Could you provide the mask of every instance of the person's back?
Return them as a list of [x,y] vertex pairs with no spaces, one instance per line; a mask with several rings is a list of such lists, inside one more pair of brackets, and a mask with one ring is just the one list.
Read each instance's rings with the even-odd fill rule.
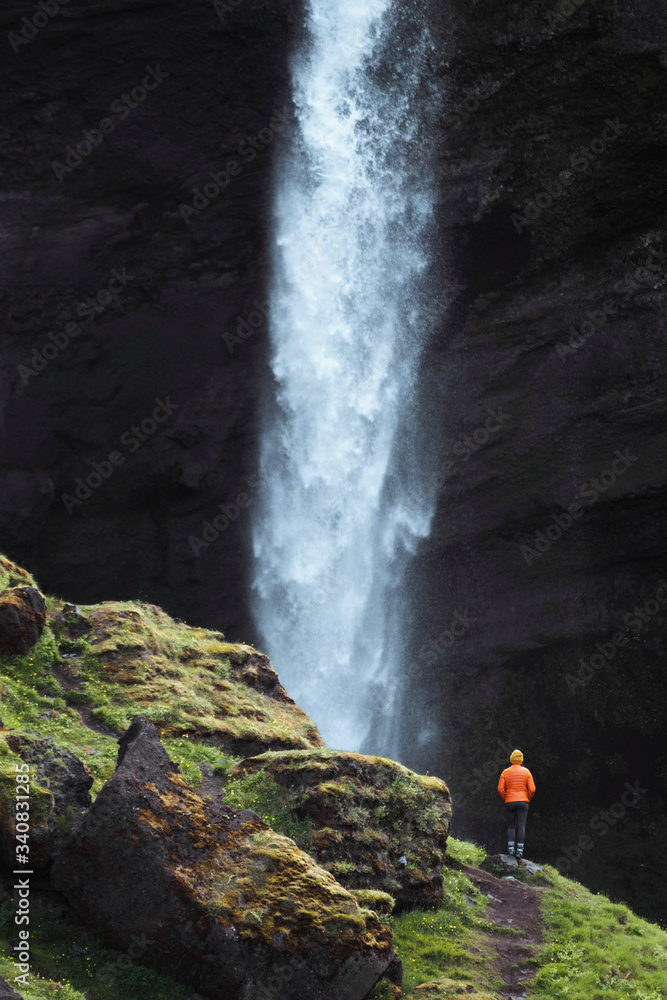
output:
[[[498,785],[498,791],[506,806],[508,827],[508,854],[523,857],[526,819],[530,802],[536,790],[535,784],[530,770],[523,766],[523,754],[518,750],[514,750],[510,757],[511,765],[501,773]],[[516,850],[515,849],[515,830],[517,835]]]
[[515,763],[503,771],[500,777],[499,791],[505,790],[504,799],[505,803],[519,801],[530,802],[535,792],[535,785],[530,770],[521,764]]

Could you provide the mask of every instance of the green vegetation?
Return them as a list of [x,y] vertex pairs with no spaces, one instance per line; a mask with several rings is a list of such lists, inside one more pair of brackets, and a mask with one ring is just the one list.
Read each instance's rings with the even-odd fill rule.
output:
[[[546,872],[552,884],[542,895],[543,944],[536,958],[522,961],[522,967],[537,969],[536,979],[524,985],[531,1000],[606,1000],[609,996],[623,1000],[663,1000],[667,995],[667,931],[634,915],[630,909],[591,892],[546,865]],[[433,913],[416,910],[389,918],[396,947],[404,969],[403,994],[408,997],[417,985],[434,980],[451,980],[470,987],[463,995],[474,998],[497,997],[500,983],[493,971],[493,936],[517,932],[491,924],[482,919],[487,901],[464,874],[447,868],[445,872],[445,896],[442,907]],[[448,838],[447,859],[450,863],[479,865],[485,852],[476,845]],[[386,983],[380,983],[371,995],[374,1000],[389,1000],[393,995]]]
[[447,843],[446,862],[466,865],[479,866],[486,856],[486,852],[480,847],[472,842],[459,840],[449,837]]
[[662,1000],[667,994],[667,931],[636,916],[626,905],[612,903],[604,896],[596,894],[558,874],[556,870],[548,867],[555,888],[544,895],[543,912],[545,924],[544,934],[545,944],[538,957],[539,970],[530,991],[531,996],[543,1000],[602,1000],[610,996],[632,1000]]
[[[491,951],[479,931],[496,933],[501,929],[483,919],[488,901],[473,884],[469,877],[459,871],[444,869],[444,897],[442,906],[436,911],[413,910],[390,919],[396,949],[402,961],[404,973],[403,990],[406,995],[420,983],[444,977],[475,984],[479,988],[492,990],[501,984],[494,972],[490,961]],[[453,850],[463,852],[471,846],[449,839]]]
[[19,974],[7,939],[14,935],[13,912],[6,906],[0,908],[0,971],[0,975],[17,988],[25,1000],[51,1000],[55,994],[61,1000],[142,1000],[149,996],[153,1000],[194,1000],[195,995],[184,986],[141,965],[126,954],[105,947],[82,925],[61,921],[33,925],[30,932],[31,970],[29,987],[14,983],[14,976]]
[[225,803],[229,805],[252,810],[275,831],[293,839],[301,849],[312,853],[312,821],[308,818],[301,820],[297,819],[291,810],[291,797],[288,791],[265,772],[261,771],[237,779],[227,785],[225,793]]
[[[94,774],[93,798],[115,769],[119,736],[136,714],[143,713],[157,725],[164,747],[189,786],[204,796],[223,791],[228,805],[254,810],[273,830],[257,833],[248,869],[226,879],[212,905],[255,928],[268,920],[266,884],[277,899],[283,888],[272,875],[276,858],[303,867],[303,857],[271,831],[289,837],[312,856],[328,851],[326,866],[341,882],[350,882],[351,897],[343,892],[330,913],[329,877],[314,865],[303,868],[309,889],[302,906],[321,897],[323,927],[335,937],[369,922],[373,910],[391,927],[404,970],[403,995],[407,998],[420,985],[437,979],[441,986],[412,996],[430,1000],[460,993],[474,1000],[497,998],[501,984],[494,962],[498,941],[519,931],[485,921],[486,899],[462,868],[481,865],[486,853],[477,845],[448,837],[442,906],[392,915],[395,900],[389,891],[356,887],[386,848],[387,835],[400,842],[407,872],[425,864],[413,851],[421,834],[437,833],[449,819],[442,807],[442,783],[380,758],[357,758],[354,771],[346,771],[348,756],[320,748],[316,730],[298,707],[263,693],[272,676],[268,660],[251,647],[226,642],[222,634],[176,622],[154,606],[138,602],[111,602],[63,612],[63,602],[47,597],[48,625],[30,654],[19,657],[0,656],[0,712],[7,734],[36,733],[75,753]],[[521,963],[537,973],[525,987],[532,1000],[663,1000],[667,995],[667,932],[547,867],[543,876],[516,875],[530,885],[542,885],[543,942],[535,957]],[[102,945],[89,928],[70,917],[31,925],[32,985],[19,991],[29,1000],[46,1000],[56,993],[64,1000],[193,1000],[193,994],[185,987]],[[13,982],[13,907],[0,907],[0,975]],[[0,804],[14,796],[16,757],[0,737]],[[30,575],[0,556],[0,591],[11,582],[36,585]],[[53,794],[33,781],[33,817],[39,822],[47,814]],[[371,994],[374,1000],[396,1000],[396,988],[382,981]],[[251,765],[241,760],[258,746],[276,748]],[[319,828],[304,814],[314,805]],[[443,859],[431,851],[429,870]],[[247,906],[235,898],[242,889]]]
[[172,761],[178,765],[180,772],[189,785],[194,788],[202,782],[202,765],[207,767],[216,775],[222,778],[226,778],[232,768],[237,764],[239,759],[226,754],[218,747],[202,743],[186,735],[182,737],[176,737],[170,738],[163,736],[161,742]]

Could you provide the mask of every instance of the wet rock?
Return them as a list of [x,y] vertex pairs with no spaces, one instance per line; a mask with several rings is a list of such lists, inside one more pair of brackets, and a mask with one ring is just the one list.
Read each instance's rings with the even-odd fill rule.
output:
[[46,603],[44,597],[36,588],[29,586],[9,587],[0,594],[0,653],[8,655],[25,655],[35,645],[43,631],[46,620]]
[[528,860],[524,858],[518,859],[512,855],[502,853],[495,855],[487,855],[479,867],[494,874],[502,868],[508,870],[503,873],[511,873],[512,869],[520,869],[528,872],[534,874],[545,871],[544,867],[534,862]]
[[518,859],[513,856],[505,854],[486,855],[479,867],[501,878],[507,878],[519,881],[527,881],[532,885],[550,886],[553,882],[544,867],[526,859]]
[[7,983],[5,979],[0,976],[0,1000],[22,1000],[22,997]]
[[70,604],[65,604],[62,609],[59,615],[54,616],[54,623],[56,626],[60,625],[63,631],[65,631],[68,637],[74,639],[86,635],[92,628],[92,622],[84,616],[76,605]]
[[159,969],[168,963],[171,972],[209,997],[261,997],[267,1000],[361,1000],[394,960],[391,934],[372,911],[360,908],[352,896],[289,839],[273,832],[254,812],[205,801],[188,788],[161,745],[155,727],[139,716],[121,739],[117,770],[100,792],[77,833],[65,846],[52,868],[52,880],[84,919],[89,920],[111,946],[125,950],[139,934],[149,943],[141,961]]
[[3,739],[12,754],[0,758],[0,856],[9,867],[14,865],[16,842],[15,780],[17,762],[29,763],[30,771],[30,866],[38,869],[49,865],[68,836],[77,830],[82,817],[91,804],[90,789],[94,780],[92,773],[71,751],[60,749],[51,739],[36,736],[6,734]]
[[[346,887],[373,890],[393,896],[398,908],[439,906],[443,899],[442,873],[451,816],[451,802],[448,787],[438,778],[419,775],[390,760],[358,754],[323,750],[266,753],[240,762],[232,772],[228,795],[235,797],[245,787],[251,795],[277,795],[298,822],[304,822],[309,833],[300,843]],[[262,775],[259,787],[255,775]]]

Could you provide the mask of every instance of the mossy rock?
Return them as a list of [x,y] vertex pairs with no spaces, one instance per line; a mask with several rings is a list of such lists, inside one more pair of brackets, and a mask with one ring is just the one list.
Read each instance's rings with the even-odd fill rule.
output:
[[228,801],[255,809],[280,828],[280,821],[302,826],[303,836],[297,842],[346,887],[376,891],[394,897],[398,909],[439,906],[443,898],[442,875],[451,815],[451,800],[446,784],[435,777],[418,775],[397,763],[383,758],[321,749],[267,753],[243,760],[231,771],[226,793]]
[[145,962],[162,968],[167,961],[174,975],[210,997],[260,996],[280,1000],[336,1000],[342,995],[351,1000],[361,1000],[395,959],[390,930],[289,839],[271,830],[255,813],[204,800],[186,785],[160,744],[155,727],[141,717],[134,721],[121,745],[118,768],[87,813],[77,835],[68,841],[52,868],[52,880],[82,917],[98,928],[114,947],[127,951],[136,935],[145,935],[151,942]]
[[395,907],[396,900],[389,894],[381,891],[369,889],[351,889],[349,890],[361,907],[367,908],[379,914],[391,915]]
[[0,856],[9,867],[16,867],[16,820],[21,798],[16,804],[17,786],[16,774],[28,775],[30,781],[20,783],[20,794],[25,794],[27,784],[29,805],[25,806],[25,814],[29,816],[29,856],[31,868],[39,869],[49,865],[65,840],[77,827],[92,801],[89,792],[95,778],[88,768],[71,752],[58,748],[53,741],[36,735],[5,733],[0,739]]
[[[80,754],[99,754],[94,773],[99,784],[112,773],[116,739],[139,712],[153,721],[168,744],[186,739],[202,748],[201,758],[216,767],[221,756],[237,758],[271,749],[320,747],[323,743],[315,725],[284,691],[268,658],[249,645],[227,642],[221,632],[191,626],[168,616],[159,607],[141,602],[111,602],[79,607],[46,595],[47,618],[43,633],[31,652],[21,655],[0,655],[0,701],[4,726],[18,735],[33,732],[53,737],[57,744]],[[19,585],[32,586],[35,582],[28,572],[0,555],[0,591]],[[188,780],[202,780],[191,765]]]
[[[61,655],[60,676],[71,700],[91,705],[93,721],[115,732],[123,732],[136,712],[142,712],[168,737],[188,733],[190,737],[219,746],[223,751],[237,756],[260,749],[322,745],[316,727],[285,693],[267,657],[246,645],[226,642],[221,633],[176,622],[154,605],[131,602],[107,602],[97,606],[83,607],[74,615],[68,606],[54,609],[52,620]],[[82,690],[82,695],[71,695],[72,690]]]
[[7,588],[19,586],[27,586],[39,588],[33,576],[29,572],[1,554],[0,555],[0,593]]
[[46,601],[38,589],[30,585],[5,588],[0,594],[0,653],[7,655],[23,655],[29,652],[39,639],[44,629],[46,618]]

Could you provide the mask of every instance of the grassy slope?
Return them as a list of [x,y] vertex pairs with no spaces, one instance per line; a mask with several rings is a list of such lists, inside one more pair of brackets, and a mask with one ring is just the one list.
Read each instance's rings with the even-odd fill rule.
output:
[[[204,772],[224,779],[239,758],[221,748],[236,738],[302,746],[317,745],[316,732],[306,716],[288,702],[277,702],[238,680],[257,654],[252,648],[224,642],[221,635],[174,622],[153,606],[128,601],[79,609],[94,626],[82,639],[64,638],[54,620],[64,602],[48,598],[51,624],[28,657],[0,657],[0,714],[6,728],[43,733],[84,760],[94,774],[93,797],[114,769],[117,751],[116,738],[84,727],[76,705],[89,707],[93,720],[120,733],[139,710],[157,723],[164,746],[191,785],[200,786]],[[600,1000],[611,996],[633,1000],[659,1000],[667,996],[667,933],[600,895],[596,895],[547,868],[554,887],[544,894],[545,940],[529,995],[542,1000]],[[472,1000],[494,997],[500,984],[494,972],[488,934],[513,933],[484,921],[485,900],[466,875],[452,868],[445,871],[445,899],[438,911],[413,911],[390,919],[404,970],[404,996],[422,982],[445,977],[473,985]],[[103,946],[88,929],[63,917],[31,927],[34,978],[30,987],[19,991],[29,1000],[45,1000],[56,992],[64,1000],[194,1000],[187,988],[141,966],[140,955],[135,961]],[[307,848],[308,830],[297,826],[282,799],[264,795],[257,781],[245,787],[237,781],[233,791],[234,803],[255,809],[276,831],[296,838]],[[0,975],[13,981],[10,939],[14,932],[11,908],[0,908]],[[453,862],[476,865],[485,857],[481,848],[449,838],[448,855]],[[0,557],[0,591],[18,571],[26,582],[34,582]],[[0,738],[0,775],[13,768],[13,759]],[[391,995],[386,983],[372,993],[377,999]]]
[[[537,959],[537,973],[533,982],[525,986],[530,998],[541,1000],[600,1000],[611,997],[626,1000],[663,1000],[667,995],[667,931],[636,916],[626,905],[617,904],[560,875],[555,868],[545,867],[554,886],[543,895],[544,942]],[[427,914],[416,911],[392,918],[395,941],[404,966],[403,994],[407,995],[420,983],[445,977],[471,984],[477,992],[462,994],[474,998],[495,997],[498,985],[489,958],[488,933],[512,933],[483,922],[484,899],[464,874],[450,870],[445,872],[445,901],[439,912]],[[449,838],[448,857],[459,863],[478,865],[485,853],[474,845]],[[377,1000],[391,996],[386,986],[380,984],[372,995]],[[472,908],[463,897],[474,901]]]
[[[624,905],[616,904],[559,875],[555,869],[546,868],[555,885],[544,894],[544,945],[537,959],[537,977],[527,988],[529,997],[541,1000],[606,1000],[611,997],[632,1000],[660,1000],[667,996],[667,932],[637,917]],[[391,918],[396,945],[404,966],[403,992],[406,997],[419,983],[443,978],[475,988],[462,994],[475,1000],[489,1000],[498,996],[499,982],[492,967],[493,952],[486,935],[513,933],[484,922],[483,914],[486,901],[465,875],[450,869],[445,874],[445,901],[438,911],[414,911]],[[40,974],[28,990],[20,989],[28,1000],[45,1000],[53,995],[55,982],[62,985],[57,995],[65,1000],[141,1000],[148,995],[157,1000],[195,1000],[190,990],[105,947],[85,928],[62,921],[33,928],[33,970]],[[475,865],[483,858],[484,852],[474,845],[452,840],[449,848],[452,861]],[[0,973],[11,982],[14,974],[6,940],[12,929],[10,917],[6,913],[1,929]],[[371,995],[376,1000],[394,997],[388,984],[380,984]]]

